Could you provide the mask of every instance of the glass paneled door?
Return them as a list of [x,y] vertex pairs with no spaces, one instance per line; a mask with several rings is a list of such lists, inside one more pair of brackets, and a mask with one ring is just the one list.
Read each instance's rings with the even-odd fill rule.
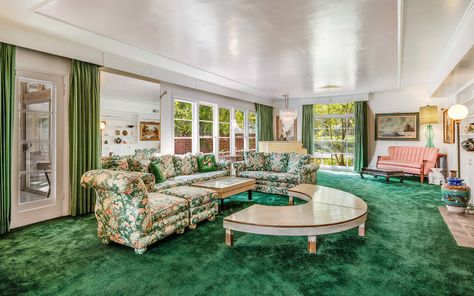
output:
[[[12,163],[14,179],[12,197],[12,227],[15,227],[57,217],[63,215],[63,196],[57,197],[57,178],[56,165],[58,146],[62,157],[67,146],[63,132],[65,127],[60,128],[62,135],[58,138],[56,126],[57,116],[57,110],[61,110],[61,114],[65,113],[63,108],[58,109],[58,97],[62,100],[61,106],[64,106],[64,77],[60,77],[32,72],[18,71],[16,85],[16,113],[14,134],[15,144],[15,149]],[[61,164],[60,175],[60,180],[64,179],[64,171]],[[61,139],[62,145],[56,146],[57,139]],[[61,115],[61,119],[63,123],[65,117]],[[60,185],[62,192],[64,187]],[[61,159],[62,165],[65,160]]]

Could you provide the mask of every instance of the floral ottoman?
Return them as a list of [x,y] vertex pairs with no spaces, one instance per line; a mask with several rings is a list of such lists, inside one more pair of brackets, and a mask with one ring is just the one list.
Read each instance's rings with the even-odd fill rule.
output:
[[171,188],[160,191],[160,193],[164,194],[178,197],[187,200],[189,208],[189,229],[195,229],[198,222],[208,219],[209,221],[213,221],[218,213],[218,201],[217,193],[213,190],[188,186],[178,186],[180,187]]

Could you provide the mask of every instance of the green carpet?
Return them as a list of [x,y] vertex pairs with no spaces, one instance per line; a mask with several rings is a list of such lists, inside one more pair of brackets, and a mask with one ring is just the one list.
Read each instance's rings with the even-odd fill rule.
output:
[[[251,204],[244,194],[234,197],[226,203],[228,209],[213,222],[203,222],[195,231],[187,231],[182,235],[174,235],[149,247],[149,251],[143,255],[135,255],[132,249],[115,244],[105,246],[100,244],[96,235],[96,221],[93,215],[61,218],[14,230],[0,238],[0,295],[273,295],[473,295],[474,250],[457,246],[437,209],[440,204],[439,186],[420,184],[414,180],[386,185],[383,179],[367,178],[363,181],[357,175],[326,172],[319,172],[318,184],[345,190],[362,197],[370,206],[365,237],[359,237],[356,229],[337,234],[318,236],[318,254],[308,254],[306,237],[275,237],[236,233],[234,247],[229,248],[224,243],[223,217]],[[287,197],[255,193],[253,202],[274,205],[286,205]]]

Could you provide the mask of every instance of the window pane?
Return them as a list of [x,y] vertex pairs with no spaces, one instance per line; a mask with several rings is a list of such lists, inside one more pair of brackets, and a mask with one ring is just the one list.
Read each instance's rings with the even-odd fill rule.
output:
[[254,137],[256,132],[256,114],[254,112],[250,112],[248,113],[248,117],[249,135],[250,137]]
[[219,155],[229,155],[230,153],[230,138],[219,138]]
[[50,128],[50,113],[26,112],[20,112],[20,121],[21,129],[25,131],[21,136],[21,141],[48,141],[51,139]]
[[200,105],[199,108],[199,119],[201,120],[212,121],[213,119],[213,107],[211,106],[204,105]]
[[178,138],[176,139],[175,140],[175,154],[184,154],[192,152],[192,139],[190,138]]
[[224,108],[219,108],[219,122],[230,122],[230,109]]
[[255,150],[256,148],[256,139],[255,137],[251,137],[250,139],[249,137],[249,150]]
[[42,200],[50,198],[49,189],[50,191],[51,173],[50,169],[43,172],[21,173],[19,182],[20,190],[20,203]]
[[222,137],[229,137],[230,135],[230,124],[228,123],[219,123],[219,136]]
[[21,171],[51,171],[50,143],[44,142],[34,142],[32,143],[26,143],[20,144],[21,146],[22,157],[21,158]]
[[41,112],[50,112],[50,109],[53,90],[54,89],[52,84],[42,83],[38,82],[24,81],[20,81],[21,97],[21,101],[20,110],[32,111]]
[[174,118],[177,119],[185,119],[192,120],[192,105],[191,103],[183,102],[175,100],[174,113]]
[[235,131],[236,135],[238,134],[242,134],[243,137],[244,129],[244,112],[242,111],[236,111],[235,114]]
[[213,135],[213,123],[211,122],[200,122],[199,125],[200,132],[200,136],[207,136],[212,137]]
[[192,123],[191,121],[175,120],[174,131],[175,129],[175,137],[191,137],[192,135]]
[[200,138],[200,152],[207,153],[212,153],[213,151],[213,139],[211,138]]

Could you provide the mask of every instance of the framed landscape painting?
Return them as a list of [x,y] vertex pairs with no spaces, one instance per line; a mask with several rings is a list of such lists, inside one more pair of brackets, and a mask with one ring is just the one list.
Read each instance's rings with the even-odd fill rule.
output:
[[140,122],[140,141],[159,141],[160,139],[160,122]]
[[446,143],[451,144],[455,143],[455,126],[454,122],[448,115],[448,109],[443,110],[443,142]]
[[375,140],[411,140],[415,141],[419,140],[419,113],[416,112],[412,113],[393,113],[375,114]]

